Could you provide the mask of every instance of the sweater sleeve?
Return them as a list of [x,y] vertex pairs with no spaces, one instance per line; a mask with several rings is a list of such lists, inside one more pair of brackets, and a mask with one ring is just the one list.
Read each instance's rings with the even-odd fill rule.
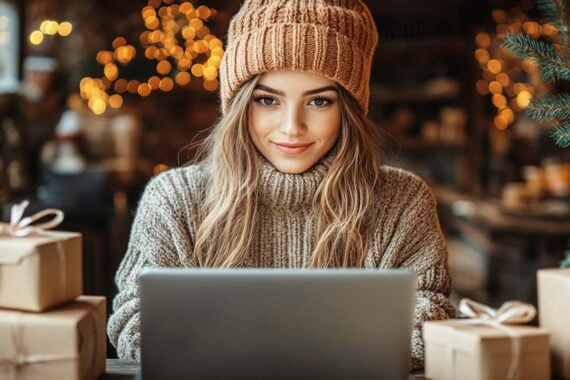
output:
[[397,203],[406,205],[398,217],[393,236],[390,241],[384,255],[387,262],[383,267],[408,267],[415,271],[417,280],[415,310],[411,344],[411,370],[417,370],[424,367],[424,345],[422,333],[423,322],[430,320],[441,320],[455,317],[455,309],[449,299],[451,288],[451,279],[448,267],[446,242],[440,227],[437,213],[435,197],[428,185],[416,176],[409,175],[405,184],[399,190]]
[[143,267],[178,267],[183,266],[180,259],[180,246],[174,242],[188,241],[179,222],[175,207],[169,199],[172,189],[165,178],[166,172],[150,180],[142,195],[131,230],[127,251],[116,273],[115,281],[118,289],[118,293],[112,302],[113,312],[108,321],[107,331],[111,342],[116,349],[119,358],[140,361],[140,347],[141,343],[140,324],[140,296],[137,276]]

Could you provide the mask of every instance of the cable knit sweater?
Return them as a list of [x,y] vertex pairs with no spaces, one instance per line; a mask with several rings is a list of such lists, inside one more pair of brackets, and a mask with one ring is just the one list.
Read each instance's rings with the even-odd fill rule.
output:
[[[116,275],[118,293],[113,302],[113,313],[108,322],[108,334],[120,357],[140,361],[140,303],[137,276],[142,267],[191,267],[195,265],[191,255],[197,227],[195,217],[200,206],[208,170],[207,165],[201,163],[169,170],[153,178],[148,184],[140,201],[131,232],[128,249]],[[454,315],[455,311],[448,298],[450,290],[450,277],[448,271],[446,245],[438,222],[435,199],[430,189],[419,177],[403,170],[384,166],[376,200],[377,219],[373,222],[372,234],[365,262],[366,268],[385,268],[406,267],[414,269],[417,275],[417,297],[411,346],[412,350],[411,369],[423,368],[424,354],[421,323],[427,320],[445,319]],[[314,244],[316,221],[310,211],[311,198],[327,171],[333,156],[329,154],[304,174],[289,174],[280,172],[259,154],[262,193],[259,237],[255,239],[245,267],[300,268],[308,264]]]

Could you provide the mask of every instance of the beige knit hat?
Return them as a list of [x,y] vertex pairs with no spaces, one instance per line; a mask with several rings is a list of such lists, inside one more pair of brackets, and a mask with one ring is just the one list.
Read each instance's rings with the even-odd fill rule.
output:
[[378,40],[377,30],[370,11],[361,0],[246,0],[240,9],[230,22],[226,50],[220,66],[220,93],[222,105],[222,112],[226,112],[229,103],[239,88],[256,74],[279,69],[299,70],[316,73],[337,82],[350,92],[358,102],[365,114],[368,113],[370,70],[373,56]]

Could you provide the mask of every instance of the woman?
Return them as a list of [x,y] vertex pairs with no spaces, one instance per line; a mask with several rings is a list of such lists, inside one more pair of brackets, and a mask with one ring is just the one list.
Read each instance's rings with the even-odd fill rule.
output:
[[345,267],[386,268],[407,267],[414,269],[417,275],[417,301],[412,343],[412,369],[423,367],[422,321],[447,318],[455,313],[448,299],[450,288],[445,242],[438,223],[434,198],[427,185],[416,176],[403,170],[382,166],[378,130],[367,118],[371,61],[378,38],[370,10],[359,0],[309,0],[305,1],[247,0],[231,21],[226,52],[220,68],[222,115],[202,147],[199,163],[161,173],[149,183],[140,202],[132,229],[128,250],[116,276],[119,292],[113,303],[114,313],[109,320],[108,333],[120,357],[138,360],[140,356],[139,295],[136,278],[141,268],[151,266],[186,267],[227,267],[320,268]]

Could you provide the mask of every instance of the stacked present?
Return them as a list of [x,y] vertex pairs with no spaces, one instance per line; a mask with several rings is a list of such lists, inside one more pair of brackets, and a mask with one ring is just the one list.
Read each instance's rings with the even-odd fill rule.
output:
[[570,380],[570,268],[540,269],[537,276],[538,287],[539,327],[520,326],[534,318],[536,311],[533,306],[515,301],[505,303],[498,311],[467,299],[461,300],[460,311],[471,319],[425,322],[424,327],[424,334],[426,361],[426,377],[436,379],[550,379],[551,373],[557,379]]
[[552,351],[552,364],[553,372],[558,378],[570,380],[570,280],[570,268],[566,269],[545,269],[538,271],[538,295],[539,317],[540,326],[551,331],[552,337],[551,345]]
[[[106,297],[82,296],[82,236],[78,233],[48,231],[63,221],[63,214],[60,210],[48,209],[29,217],[23,217],[27,201],[12,207],[10,223],[0,223],[0,379],[96,379],[104,372],[106,353],[106,337],[105,333]],[[52,221],[36,224],[37,220],[53,217]]]
[[426,378],[442,380],[464,379],[462,380],[549,379],[551,375],[550,356],[550,333],[547,329],[521,325],[532,320],[536,314],[534,306],[516,301],[507,302],[497,310],[465,298],[460,303],[460,312],[470,318],[444,321],[433,321],[424,323],[425,362]]

